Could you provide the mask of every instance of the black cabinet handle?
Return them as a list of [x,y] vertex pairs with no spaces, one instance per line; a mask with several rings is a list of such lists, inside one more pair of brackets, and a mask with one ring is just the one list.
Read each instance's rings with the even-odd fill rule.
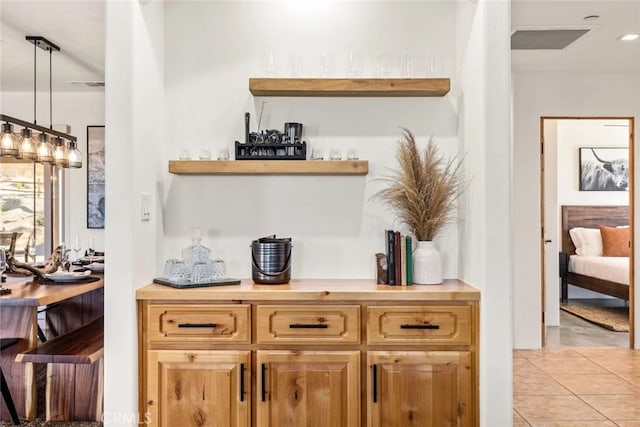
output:
[[244,382],[244,378],[245,368],[243,363],[241,363],[240,366],[240,401],[243,402],[244,400],[245,389]]
[[327,329],[329,325],[325,324],[302,324],[294,323],[296,324],[291,324],[290,323],[289,328],[294,329]]
[[377,403],[377,366],[375,363],[372,367],[372,393],[373,403]]
[[417,324],[419,325],[413,324],[401,324],[400,328],[403,329],[424,329],[435,330],[439,329],[439,325],[425,324]]
[[261,366],[261,401],[264,402],[266,401],[266,364],[262,363]]
[[178,324],[178,328],[213,328],[217,327],[217,324],[213,323],[180,323],[182,324]]

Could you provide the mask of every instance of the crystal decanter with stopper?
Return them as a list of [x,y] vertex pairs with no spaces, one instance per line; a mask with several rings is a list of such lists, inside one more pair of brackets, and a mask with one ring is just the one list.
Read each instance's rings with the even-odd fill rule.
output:
[[194,264],[205,264],[209,261],[211,252],[209,248],[204,247],[201,243],[201,229],[195,226],[192,230],[192,244],[182,251],[182,257],[184,262],[189,270],[193,269]]

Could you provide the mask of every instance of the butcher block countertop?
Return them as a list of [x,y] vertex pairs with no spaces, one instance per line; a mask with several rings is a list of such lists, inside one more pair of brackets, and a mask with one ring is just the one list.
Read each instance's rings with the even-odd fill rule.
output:
[[160,301],[183,300],[201,301],[208,300],[303,300],[316,301],[353,300],[364,301],[369,300],[408,301],[480,301],[480,291],[463,282],[456,279],[446,279],[442,285],[421,285],[399,286],[377,285],[372,279],[296,279],[287,284],[279,285],[255,285],[251,279],[243,279],[240,285],[230,285],[183,289],[176,289],[165,285],[151,284],[138,289],[135,297],[139,300],[151,300]]

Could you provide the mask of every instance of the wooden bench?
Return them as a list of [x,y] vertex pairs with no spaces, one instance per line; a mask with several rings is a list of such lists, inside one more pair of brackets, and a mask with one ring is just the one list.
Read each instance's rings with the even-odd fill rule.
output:
[[102,413],[103,395],[104,318],[102,316],[89,323],[62,335],[51,339],[44,343],[26,352],[20,353],[16,356],[16,362],[39,363],[47,363],[46,402],[46,421],[100,421]]

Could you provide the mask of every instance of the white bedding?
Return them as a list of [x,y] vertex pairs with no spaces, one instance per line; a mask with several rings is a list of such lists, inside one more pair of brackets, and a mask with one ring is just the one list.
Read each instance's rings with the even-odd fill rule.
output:
[[629,257],[613,257],[591,256],[583,256],[571,255],[569,262],[569,271],[587,276],[589,276],[611,281],[622,284],[628,284],[629,280]]

